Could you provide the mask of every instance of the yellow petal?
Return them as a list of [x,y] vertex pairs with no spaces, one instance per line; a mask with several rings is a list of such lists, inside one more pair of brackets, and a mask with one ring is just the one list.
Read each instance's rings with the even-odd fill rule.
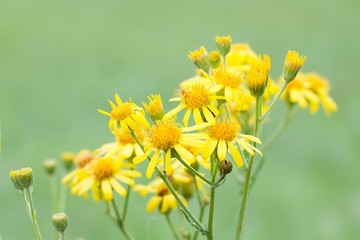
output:
[[203,155],[205,159],[209,158],[212,153],[213,153],[218,143],[218,140],[212,139],[211,139],[206,142],[207,144],[203,151]]
[[167,175],[170,175],[172,171],[171,166],[171,149],[170,149],[166,152],[165,159],[165,170]]
[[151,212],[160,205],[160,204],[162,200],[162,198],[158,196],[154,196],[150,198],[147,204],[146,208],[147,212]]
[[145,116],[144,116],[139,112],[134,113],[136,114],[131,115],[131,118],[137,123],[145,129],[151,128],[150,127],[150,125],[146,119]]
[[100,109],[98,109],[96,110],[100,113],[108,116],[111,117],[111,114],[107,112]]
[[193,110],[193,114],[194,120],[196,124],[200,124],[204,122],[201,115],[200,110],[198,108],[194,108]]
[[130,118],[126,118],[125,121],[127,124],[131,129],[133,131],[137,132],[142,130],[140,126],[131,118],[129,117]]
[[184,108],[184,105],[183,104],[179,104],[178,106],[170,111],[164,115],[162,119],[165,120],[169,119],[170,118],[175,115]]
[[103,180],[101,183],[101,188],[104,201],[105,200],[112,200],[113,198],[112,188],[108,180]]
[[146,171],[146,176],[147,178],[151,178],[155,168],[158,161],[159,156],[160,152],[158,149],[154,154],[150,161]]
[[151,149],[147,151],[142,155],[134,157],[133,162],[133,164],[137,164],[143,161],[149,156],[152,151],[152,149]]
[[122,196],[124,196],[122,197],[126,196],[127,192],[124,187],[119,184],[114,178],[110,178],[110,180],[109,180],[111,185],[114,190]]
[[217,153],[219,160],[224,160],[226,156],[227,152],[227,146],[226,141],[223,140],[219,140],[219,142],[217,148]]
[[232,144],[234,143],[229,142],[228,145],[231,155],[232,155],[235,162],[237,166],[238,167],[242,167],[244,162],[243,161],[243,160],[239,151],[237,147]]
[[202,107],[203,113],[205,117],[205,118],[210,124],[214,124],[215,123],[215,119],[211,111],[206,107]]
[[185,127],[187,127],[188,126],[188,122],[190,117],[191,111],[191,109],[187,109],[187,110],[184,116],[183,121]]
[[187,161],[187,162],[191,164],[195,162],[195,158],[191,152],[190,152],[182,146],[180,144],[176,144],[174,147],[175,149],[183,159]]
[[122,101],[118,94],[115,94],[115,99],[117,104],[120,105],[122,104]]
[[115,178],[122,182],[128,184],[126,185],[134,186],[135,184],[134,180],[126,176],[121,175],[121,173],[119,173],[115,175]]

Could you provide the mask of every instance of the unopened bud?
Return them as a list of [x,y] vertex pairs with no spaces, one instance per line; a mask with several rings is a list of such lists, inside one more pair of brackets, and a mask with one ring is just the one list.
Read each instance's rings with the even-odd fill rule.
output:
[[13,183],[15,188],[21,190],[28,188],[32,185],[33,181],[33,176],[32,169],[30,168],[21,168],[23,169],[15,170],[11,170],[10,173],[10,177]]
[[200,69],[206,71],[204,72],[208,72],[210,67],[209,63],[208,54],[205,48],[206,47],[201,46],[200,48],[192,52],[190,52],[188,56],[190,60],[192,60],[196,66]]
[[66,214],[64,213],[57,213],[53,215],[52,218],[53,225],[56,230],[61,233],[64,233],[66,229],[68,226],[68,218]]
[[142,103],[144,107],[148,113],[150,117],[154,122],[161,119],[164,115],[164,110],[161,98],[159,94],[155,94],[155,95],[148,96],[149,104],[147,104],[143,102]]
[[232,164],[230,161],[225,159],[225,160],[220,161],[219,168],[220,175],[224,176],[230,173],[232,170],[233,165]]
[[63,152],[61,155],[62,160],[65,168],[66,170],[70,170],[74,164],[75,154],[71,152]]
[[219,67],[221,62],[221,55],[219,51],[212,51],[211,53],[210,51],[209,57],[209,61],[212,68],[214,68],[214,69]]
[[55,172],[56,168],[56,160],[54,159],[48,159],[43,162],[43,166],[46,172],[50,175],[51,175]]
[[301,67],[302,67],[306,59],[306,56],[299,56],[298,52],[290,50],[289,50],[286,57],[284,64],[283,71],[283,75],[286,82],[287,83],[288,83],[293,80],[294,80]]
[[229,36],[216,36],[216,44],[221,55],[225,57],[230,51],[231,47],[231,37]]

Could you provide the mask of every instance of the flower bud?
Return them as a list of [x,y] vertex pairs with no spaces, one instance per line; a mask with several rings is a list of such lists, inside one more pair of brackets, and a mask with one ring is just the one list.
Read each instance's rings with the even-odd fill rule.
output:
[[56,160],[54,159],[48,159],[43,162],[43,166],[46,172],[50,175],[51,175],[55,172],[56,168]]
[[219,166],[219,172],[221,176],[224,176],[230,173],[232,170],[233,165],[232,164],[230,161],[225,159],[225,160],[220,161]]
[[33,176],[32,169],[30,168],[21,168],[23,169],[15,170],[11,170],[10,173],[10,177],[13,183],[15,188],[21,190],[28,188],[32,185],[33,181]]
[[221,62],[221,55],[219,51],[212,51],[211,53],[210,51],[209,58],[210,66],[215,69],[219,67]]
[[216,44],[221,55],[225,57],[230,51],[231,47],[231,39],[230,35],[226,36],[216,36]]
[[250,91],[251,95],[255,97],[261,97],[264,93],[266,86],[267,86],[271,63],[269,56],[265,54],[265,55],[261,56],[261,54],[258,59],[254,59],[252,63],[249,71],[246,78],[246,81]]
[[68,226],[68,218],[66,214],[64,213],[57,213],[53,215],[52,218],[53,225],[56,230],[61,233],[64,233],[66,229]]
[[190,52],[188,56],[190,60],[192,60],[196,66],[200,69],[205,70],[203,71],[208,72],[210,67],[209,63],[208,54],[205,48],[206,47],[201,46],[200,48],[192,52]]
[[286,82],[287,83],[288,83],[293,80],[294,80],[301,67],[302,67],[306,59],[306,56],[299,56],[298,52],[290,50],[289,50],[285,59],[283,70],[283,75]]
[[65,168],[66,170],[70,170],[74,164],[75,154],[71,152],[63,152],[61,155],[62,160]]
[[159,94],[155,94],[155,95],[148,96],[149,103],[148,105],[143,102],[142,103],[144,107],[148,113],[150,117],[154,122],[161,119],[164,115],[164,110],[161,98]]

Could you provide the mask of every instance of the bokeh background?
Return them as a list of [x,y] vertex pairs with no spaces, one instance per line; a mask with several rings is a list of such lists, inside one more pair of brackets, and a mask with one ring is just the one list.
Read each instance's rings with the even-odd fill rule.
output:
[[[234,42],[248,42],[257,53],[269,53],[272,59],[272,77],[277,78],[280,74],[284,57],[288,49],[295,49],[309,57],[303,71],[317,71],[330,80],[332,87],[332,95],[339,105],[339,111],[330,118],[325,117],[322,111],[314,116],[303,110],[268,152],[268,160],[251,194],[245,233],[248,240],[279,239],[350,240],[360,239],[360,202],[359,151],[360,135],[358,106],[360,101],[359,65],[360,9],[358,1],[340,0],[269,1],[265,0],[247,1],[96,1],[88,0],[68,1],[24,1],[2,0],[0,4],[0,115],[2,132],[0,170],[0,240],[36,239],[32,227],[18,192],[13,188],[8,176],[9,170],[29,166],[33,168],[35,176],[34,195],[39,224],[45,240],[53,237],[51,221],[51,196],[49,180],[42,168],[43,159],[59,157],[62,150],[77,151],[82,148],[94,149],[103,143],[113,140],[107,128],[107,118],[96,112],[96,108],[108,109],[107,100],[117,92],[125,99],[131,97],[139,104],[148,94],[160,93],[165,101],[172,96],[178,83],[194,74],[195,67],[187,57],[188,52],[203,44],[209,49],[215,49],[214,35],[231,35]],[[105,215],[103,204],[68,195],[67,210],[70,220],[67,239],[122,239],[119,231]],[[164,217],[158,213],[148,214],[144,211],[146,199],[134,195],[126,225],[137,239],[171,239],[171,235],[164,221]],[[215,216],[215,235],[219,239],[233,239],[239,199],[232,175],[218,191]],[[280,103],[273,114],[274,120],[279,120],[283,110]],[[265,133],[277,124],[271,123],[264,126]]]

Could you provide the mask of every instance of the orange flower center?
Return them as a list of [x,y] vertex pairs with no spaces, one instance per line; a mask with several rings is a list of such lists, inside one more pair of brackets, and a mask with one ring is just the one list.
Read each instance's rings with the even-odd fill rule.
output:
[[194,85],[191,89],[187,90],[182,90],[180,91],[181,97],[187,108],[192,108],[190,109],[196,108],[200,108],[209,104],[209,93],[207,89],[204,86],[200,85]]
[[233,140],[237,135],[240,129],[240,125],[238,124],[225,121],[223,122],[219,122],[214,125],[210,126],[208,129],[208,133],[210,137],[216,139],[220,140],[224,140],[227,142],[229,142]]
[[129,117],[134,113],[134,109],[132,104],[128,102],[126,102],[119,105],[111,111],[111,116],[112,118],[117,120],[120,121],[124,120]]
[[178,143],[181,138],[182,134],[181,128],[176,125],[174,120],[170,120],[165,122],[163,121],[157,121],[150,131],[150,140],[151,142],[157,149],[166,151],[171,148],[176,144]]
[[98,159],[94,167],[94,174],[99,181],[110,178],[113,176],[114,164],[113,160],[110,158],[100,158],[102,159]]

